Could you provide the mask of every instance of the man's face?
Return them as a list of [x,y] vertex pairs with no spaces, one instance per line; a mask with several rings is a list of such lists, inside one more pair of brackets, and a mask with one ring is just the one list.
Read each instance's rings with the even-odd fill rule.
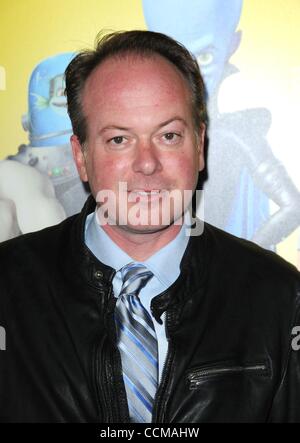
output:
[[[116,219],[109,222],[132,232],[155,232],[172,223],[180,217],[182,213],[177,204],[171,202],[169,213],[170,223],[164,223],[162,217],[165,202],[164,196],[173,191],[183,199],[184,190],[195,190],[199,172],[204,166],[203,151],[204,125],[196,129],[193,124],[190,94],[184,79],[174,66],[162,57],[142,58],[135,56],[127,56],[121,59],[108,59],[95,69],[86,82],[82,97],[83,111],[87,121],[87,138],[84,153],[76,136],[72,136],[73,153],[81,179],[88,182],[92,192],[97,201],[97,194],[103,190],[112,190],[116,198],[117,214]],[[126,198],[128,214],[132,215],[134,208],[138,208],[137,214],[143,222],[138,225],[128,218],[124,221],[124,216],[119,211]],[[119,195],[119,182],[126,183],[127,190]],[[160,213],[159,222],[152,223],[150,215]]]

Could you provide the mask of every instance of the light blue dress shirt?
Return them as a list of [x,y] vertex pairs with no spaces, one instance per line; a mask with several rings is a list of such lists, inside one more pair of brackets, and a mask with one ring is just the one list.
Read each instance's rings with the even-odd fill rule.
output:
[[98,223],[97,213],[95,212],[87,217],[85,228],[85,243],[90,250],[97,258],[101,262],[113,268],[117,271],[112,282],[115,297],[118,297],[122,287],[121,268],[130,262],[141,263],[149,269],[153,273],[153,277],[140,292],[139,296],[142,303],[152,318],[154,325],[158,341],[159,371],[159,382],[161,381],[162,373],[168,349],[168,344],[165,329],[165,312],[161,318],[164,324],[159,324],[151,314],[150,306],[152,298],[161,293],[171,286],[178,277],[180,273],[180,262],[188,244],[189,236],[184,225],[174,239],[154,254],[143,262],[136,262],[112,240]]

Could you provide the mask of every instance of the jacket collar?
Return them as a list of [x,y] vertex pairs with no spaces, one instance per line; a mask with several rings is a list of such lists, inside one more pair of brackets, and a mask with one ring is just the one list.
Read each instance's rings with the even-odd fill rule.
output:
[[[165,291],[152,299],[151,307],[152,313],[159,322],[161,316],[167,309],[171,309],[172,314],[170,328],[175,327],[180,320],[183,305],[191,298],[203,280],[207,264],[208,257],[205,257],[207,249],[205,246],[207,241],[207,226],[204,224],[204,230],[201,236],[191,236],[180,264],[181,273],[177,280]],[[102,288],[106,288],[111,285],[115,273],[114,269],[98,260],[87,247],[85,243],[85,224],[87,216],[95,210],[96,202],[91,194],[87,200],[80,214],[73,216],[74,222],[71,237],[71,242],[72,254],[75,259],[77,265],[77,269],[86,281],[87,285],[96,289]]]
[[87,200],[80,213],[74,216],[74,223],[71,235],[71,243],[72,253],[75,258],[78,271],[86,281],[88,285],[98,289],[99,287],[110,285],[115,273],[114,269],[99,261],[88,248],[85,243],[85,225],[87,217],[90,213],[95,212],[96,204],[94,197],[90,195]]

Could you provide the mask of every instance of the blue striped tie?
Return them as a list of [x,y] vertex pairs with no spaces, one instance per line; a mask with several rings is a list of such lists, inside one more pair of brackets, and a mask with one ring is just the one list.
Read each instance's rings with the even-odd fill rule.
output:
[[121,356],[122,362],[123,376],[127,397],[130,417],[132,422],[144,422],[148,423],[152,421],[152,412],[155,394],[157,389],[158,369],[158,360],[157,339],[152,319],[142,304],[138,296],[139,292],[153,276],[152,272],[146,269],[143,265],[139,264],[130,263],[121,269],[123,285],[116,304],[115,317],[117,333],[117,343]]

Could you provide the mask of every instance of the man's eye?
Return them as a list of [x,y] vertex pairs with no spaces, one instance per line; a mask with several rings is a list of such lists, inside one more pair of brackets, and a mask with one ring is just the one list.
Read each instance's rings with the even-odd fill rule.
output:
[[124,141],[124,137],[122,136],[117,136],[112,138],[108,141],[111,142],[114,144],[122,144]]
[[163,136],[166,141],[174,142],[176,141],[180,138],[180,134],[174,133],[175,132],[170,132],[165,134],[163,135],[165,136]]

